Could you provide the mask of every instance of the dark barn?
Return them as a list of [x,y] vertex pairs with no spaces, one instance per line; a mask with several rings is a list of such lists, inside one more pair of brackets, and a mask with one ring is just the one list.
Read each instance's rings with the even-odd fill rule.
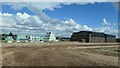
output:
[[111,42],[115,42],[115,36],[114,35],[110,35],[99,32],[85,31],[82,31],[78,32],[73,33],[72,37],[71,35],[71,41],[77,41],[81,42],[94,43],[102,43]]
[[108,42],[116,42],[116,39],[114,35],[106,34],[105,35],[105,40],[106,44]]
[[120,38],[118,38],[117,37],[116,42],[120,43]]

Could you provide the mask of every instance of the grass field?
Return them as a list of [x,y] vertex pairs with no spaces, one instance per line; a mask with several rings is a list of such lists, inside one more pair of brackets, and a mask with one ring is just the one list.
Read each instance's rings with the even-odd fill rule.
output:
[[88,44],[88,43],[68,42],[60,42],[58,43],[4,43],[2,49],[3,61],[2,59],[3,65],[4,66],[118,66],[118,44],[116,43],[103,44],[97,43],[96,44],[92,43]]

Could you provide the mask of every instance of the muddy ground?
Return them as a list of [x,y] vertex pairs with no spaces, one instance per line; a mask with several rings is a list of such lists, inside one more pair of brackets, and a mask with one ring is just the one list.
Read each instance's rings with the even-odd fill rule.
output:
[[117,50],[118,44],[112,45],[114,44],[108,45],[109,44],[104,45],[100,44],[96,46],[94,43],[94,45],[92,44],[88,45],[90,44],[85,45],[78,43],[71,43],[67,42],[69,43],[7,43],[3,44],[2,51],[2,57],[3,57],[2,61],[2,65],[5,66],[118,66],[118,54]]

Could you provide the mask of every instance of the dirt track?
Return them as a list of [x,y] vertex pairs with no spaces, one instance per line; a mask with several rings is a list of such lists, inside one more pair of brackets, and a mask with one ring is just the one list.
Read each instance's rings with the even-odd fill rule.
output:
[[[93,49],[98,47],[94,46],[69,46],[69,44],[68,42],[66,46],[65,44],[60,46],[58,45],[53,45],[51,44],[47,45],[43,45],[39,43],[35,44],[34,43],[34,47],[33,44],[30,46],[25,46],[29,44],[10,44],[15,46],[7,46],[3,47],[3,66],[118,66],[118,57],[100,54],[93,52],[90,50],[88,49]],[[113,45],[109,46],[100,46],[97,48],[106,47],[117,47],[117,45]],[[18,46],[20,45],[25,45],[23,46]],[[3,45],[7,45],[9,44],[5,44]]]

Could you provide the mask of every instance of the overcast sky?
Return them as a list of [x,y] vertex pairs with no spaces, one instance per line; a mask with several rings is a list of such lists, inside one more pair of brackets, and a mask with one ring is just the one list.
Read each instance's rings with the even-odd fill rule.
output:
[[81,31],[84,30],[89,31],[104,32],[109,34],[118,35],[118,11],[117,7],[114,3],[108,2],[71,2],[72,3],[64,2],[6,2],[8,3],[2,2],[2,9],[0,12],[0,18],[2,18],[2,20],[0,20],[0,28],[1,28],[3,33],[7,33],[12,32],[15,34],[34,35],[40,35],[45,33],[51,31],[57,35],[55,36],[63,36],[70,37],[73,32]]

